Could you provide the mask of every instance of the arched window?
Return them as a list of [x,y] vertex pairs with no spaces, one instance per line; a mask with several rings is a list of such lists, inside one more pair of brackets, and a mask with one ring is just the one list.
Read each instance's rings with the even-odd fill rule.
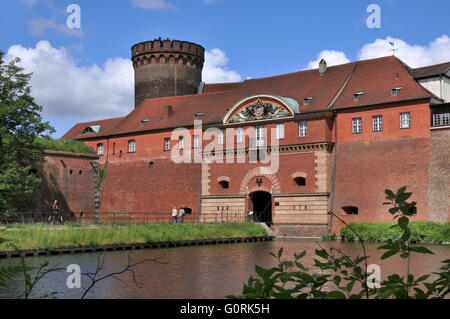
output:
[[342,207],[343,211],[348,215],[358,215],[358,207],[352,206],[344,206],[346,207]]
[[302,177],[296,177],[294,180],[298,186],[306,186],[306,178]]
[[307,174],[302,172],[297,172],[293,174],[292,173],[292,177],[295,182],[298,186],[306,186],[306,180]]
[[129,153],[135,153],[136,151],[136,142],[135,140],[131,140],[128,142],[129,148]]
[[222,176],[218,178],[217,177],[217,182],[221,185],[223,189],[228,189],[229,187],[230,178],[226,176]]
[[100,144],[97,144],[97,152],[98,156],[100,156],[104,155],[104,147],[102,143],[98,143]]

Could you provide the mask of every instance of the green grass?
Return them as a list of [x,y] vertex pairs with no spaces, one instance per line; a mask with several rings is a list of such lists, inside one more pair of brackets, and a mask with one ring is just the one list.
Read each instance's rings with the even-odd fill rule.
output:
[[[125,226],[121,226],[109,224],[98,227],[91,227],[76,225],[50,228],[50,226],[34,225],[28,225],[7,230],[7,229],[0,230],[0,238],[4,238],[10,240],[17,248],[22,250],[29,249],[48,249],[66,247],[74,247],[95,246],[117,244],[144,243],[164,242],[165,241],[174,242],[182,240],[225,238],[242,237],[267,236],[266,230],[258,224],[250,223],[197,224],[186,224],[129,224]],[[13,250],[7,243],[2,243],[0,246],[0,251]]]
[[[414,242],[434,242],[439,243],[446,242],[450,242],[450,223],[442,224],[424,221],[415,221],[410,223],[411,233],[411,240]],[[400,236],[401,232],[398,227],[394,228],[391,227],[396,224],[392,222],[381,222],[377,223],[351,223],[350,225],[360,236],[364,241],[386,241]],[[358,240],[355,234],[346,226],[341,229],[340,233],[342,239],[350,241]]]
[[88,154],[95,154],[95,152],[83,142],[74,140],[54,139],[46,137],[47,138],[37,138],[35,143],[39,145],[43,148],[47,150],[61,151],[77,153]]

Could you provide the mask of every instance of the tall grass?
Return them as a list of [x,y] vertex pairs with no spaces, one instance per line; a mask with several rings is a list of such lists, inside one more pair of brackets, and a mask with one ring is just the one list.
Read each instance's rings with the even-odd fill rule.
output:
[[[100,227],[73,227],[76,225],[71,225],[71,227],[51,228],[46,227],[32,226],[7,230],[0,230],[0,238],[8,239],[19,249],[47,249],[67,247],[75,247],[138,243],[151,243],[167,241],[172,242],[183,240],[208,239],[242,237],[267,236],[266,230],[258,224],[250,223],[199,224],[187,224],[130,224],[126,226],[111,225],[111,224]],[[6,242],[0,245],[0,251],[12,250]]]
[[[450,223],[442,224],[426,221],[415,221],[410,223],[411,233],[411,241],[416,242],[435,242],[437,243],[450,242]],[[387,222],[380,222],[378,223],[351,223],[349,226],[353,228],[360,236],[364,241],[385,241],[401,236],[401,231],[398,227],[392,228],[395,223]],[[352,241],[358,240],[356,236],[347,226],[341,229],[340,233],[342,239]]]
[[76,153],[89,154],[95,154],[95,152],[83,142],[74,140],[55,139],[46,137],[44,138],[37,138],[35,141],[36,144],[40,146],[44,149],[58,151],[63,151]]

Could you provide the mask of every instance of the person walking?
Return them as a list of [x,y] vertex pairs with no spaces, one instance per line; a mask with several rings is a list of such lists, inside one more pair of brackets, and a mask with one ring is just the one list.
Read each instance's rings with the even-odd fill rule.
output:
[[52,206],[53,215],[49,218],[49,222],[51,219],[54,225],[55,224],[57,220],[58,216],[58,212],[59,208],[58,202],[59,201],[55,200]]
[[172,215],[171,224],[175,221],[175,223],[178,223],[177,218],[177,211],[176,206],[174,206],[172,211]]
[[179,213],[180,219],[180,223],[183,223],[185,214],[185,212],[184,208],[181,207]]

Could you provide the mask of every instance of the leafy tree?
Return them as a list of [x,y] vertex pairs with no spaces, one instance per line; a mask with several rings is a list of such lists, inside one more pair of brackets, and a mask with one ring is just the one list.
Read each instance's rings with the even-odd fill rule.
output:
[[54,132],[54,128],[47,122],[43,122],[40,113],[43,107],[38,105],[30,94],[31,90],[29,83],[32,74],[25,74],[23,68],[17,65],[21,61],[18,57],[8,63],[4,61],[4,54],[0,49],[0,216],[16,211],[20,211],[29,208],[33,203],[33,194],[42,181],[32,173],[32,164],[43,160],[43,148],[35,142],[36,138]]

